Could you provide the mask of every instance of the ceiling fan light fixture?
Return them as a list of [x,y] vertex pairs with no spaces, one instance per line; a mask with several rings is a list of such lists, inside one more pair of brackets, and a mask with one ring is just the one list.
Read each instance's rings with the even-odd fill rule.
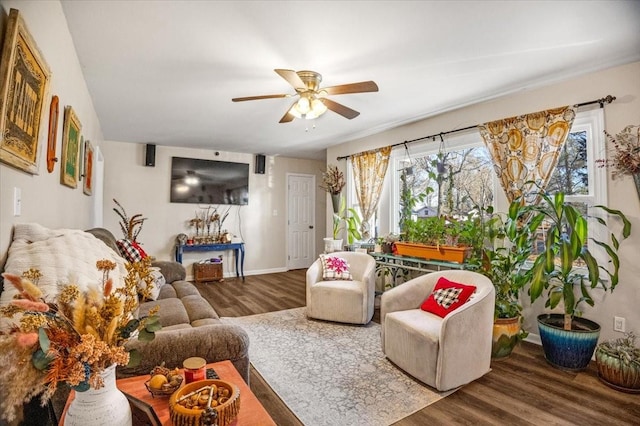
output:
[[322,101],[321,99],[315,98],[311,100],[309,96],[301,95],[300,99],[293,105],[289,112],[291,114],[295,117],[300,119],[302,118],[310,120],[311,119],[316,119],[327,111],[327,107]]

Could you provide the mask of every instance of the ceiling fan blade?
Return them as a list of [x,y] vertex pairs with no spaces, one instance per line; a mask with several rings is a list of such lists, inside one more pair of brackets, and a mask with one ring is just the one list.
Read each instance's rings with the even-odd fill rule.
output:
[[291,97],[293,95],[287,94],[275,94],[271,95],[267,95],[255,96],[245,97],[233,98],[232,101],[235,102],[266,99],[281,98]]
[[372,81],[366,81],[362,82],[348,84],[329,87],[322,88],[319,92],[325,92],[329,95],[336,95],[353,93],[374,92],[378,92],[378,87],[376,83]]
[[326,98],[321,98],[321,100],[327,108],[343,116],[348,119],[352,119],[356,117],[361,113],[345,106],[341,104]]
[[306,84],[302,80],[299,76],[294,70],[280,69],[275,69],[274,71],[287,81],[294,89],[299,90],[306,90],[307,88]]
[[280,120],[279,123],[287,123],[293,121],[295,117],[294,115],[290,113],[291,109],[295,106],[296,103],[294,102],[284,115]]

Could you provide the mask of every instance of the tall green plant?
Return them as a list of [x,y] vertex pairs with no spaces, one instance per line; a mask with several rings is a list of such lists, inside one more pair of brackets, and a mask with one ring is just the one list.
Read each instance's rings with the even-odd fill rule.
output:
[[529,215],[519,199],[510,204],[507,214],[494,214],[491,207],[487,208],[488,219],[483,224],[483,233],[486,238],[481,250],[481,258],[475,260],[479,272],[491,279],[496,291],[495,318],[513,318],[521,315],[520,294],[523,289],[530,280],[531,270],[525,266],[532,253],[535,233],[542,221],[543,217]]
[[361,223],[360,217],[355,209],[346,207],[346,198],[343,196],[340,197],[340,204],[339,211],[333,214],[333,238],[337,240],[342,230],[345,229],[347,233],[347,238],[348,244],[352,244],[356,241],[361,239],[362,237],[359,231],[359,227]]
[[[594,307],[594,301],[589,291],[600,284],[606,291],[613,291],[619,282],[619,274],[620,260],[618,254],[620,243],[630,235],[631,224],[622,212],[600,205],[593,207],[622,221],[621,239],[612,232],[609,232],[610,243],[595,239],[593,235],[597,227],[611,230],[607,221],[599,217],[594,217],[594,227],[589,228],[589,216],[583,216],[577,209],[566,202],[564,193],[559,192],[552,196],[542,192],[541,201],[538,205],[528,207],[530,213],[549,223],[544,249],[536,258],[532,268],[529,292],[532,303],[547,291],[546,307],[555,308],[562,301],[564,305],[564,328],[570,330],[573,316],[581,314],[577,306],[583,302]],[[610,270],[598,262],[588,247],[588,239],[602,248]],[[574,268],[574,263],[577,259],[585,263],[585,268]],[[577,296],[573,286],[579,286],[580,291]],[[601,270],[605,273],[607,280],[601,278]]]

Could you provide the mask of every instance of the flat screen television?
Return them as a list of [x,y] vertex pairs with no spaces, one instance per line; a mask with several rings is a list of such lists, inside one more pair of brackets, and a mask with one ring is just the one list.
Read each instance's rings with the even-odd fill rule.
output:
[[171,178],[171,187],[170,202],[177,203],[217,204],[228,205],[248,205],[249,164],[199,159],[176,157],[172,157]]

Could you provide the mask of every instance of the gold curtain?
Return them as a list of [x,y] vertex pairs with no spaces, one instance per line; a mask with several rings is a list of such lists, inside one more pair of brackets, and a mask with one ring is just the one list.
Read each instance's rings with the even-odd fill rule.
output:
[[569,134],[576,112],[576,107],[567,106],[504,119],[486,123],[478,126],[481,135],[493,159],[495,170],[508,198],[509,203],[524,193],[526,204],[535,204],[539,201],[538,188],[545,189],[556,166],[563,146]]
[[372,151],[362,153],[352,156],[352,164],[356,186],[356,192],[362,215],[361,233],[364,239],[368,239],[371,237],[368,222],[371,218],[377,209],[384,179],[387,169],[389,158],[391,151],[391,146]]

